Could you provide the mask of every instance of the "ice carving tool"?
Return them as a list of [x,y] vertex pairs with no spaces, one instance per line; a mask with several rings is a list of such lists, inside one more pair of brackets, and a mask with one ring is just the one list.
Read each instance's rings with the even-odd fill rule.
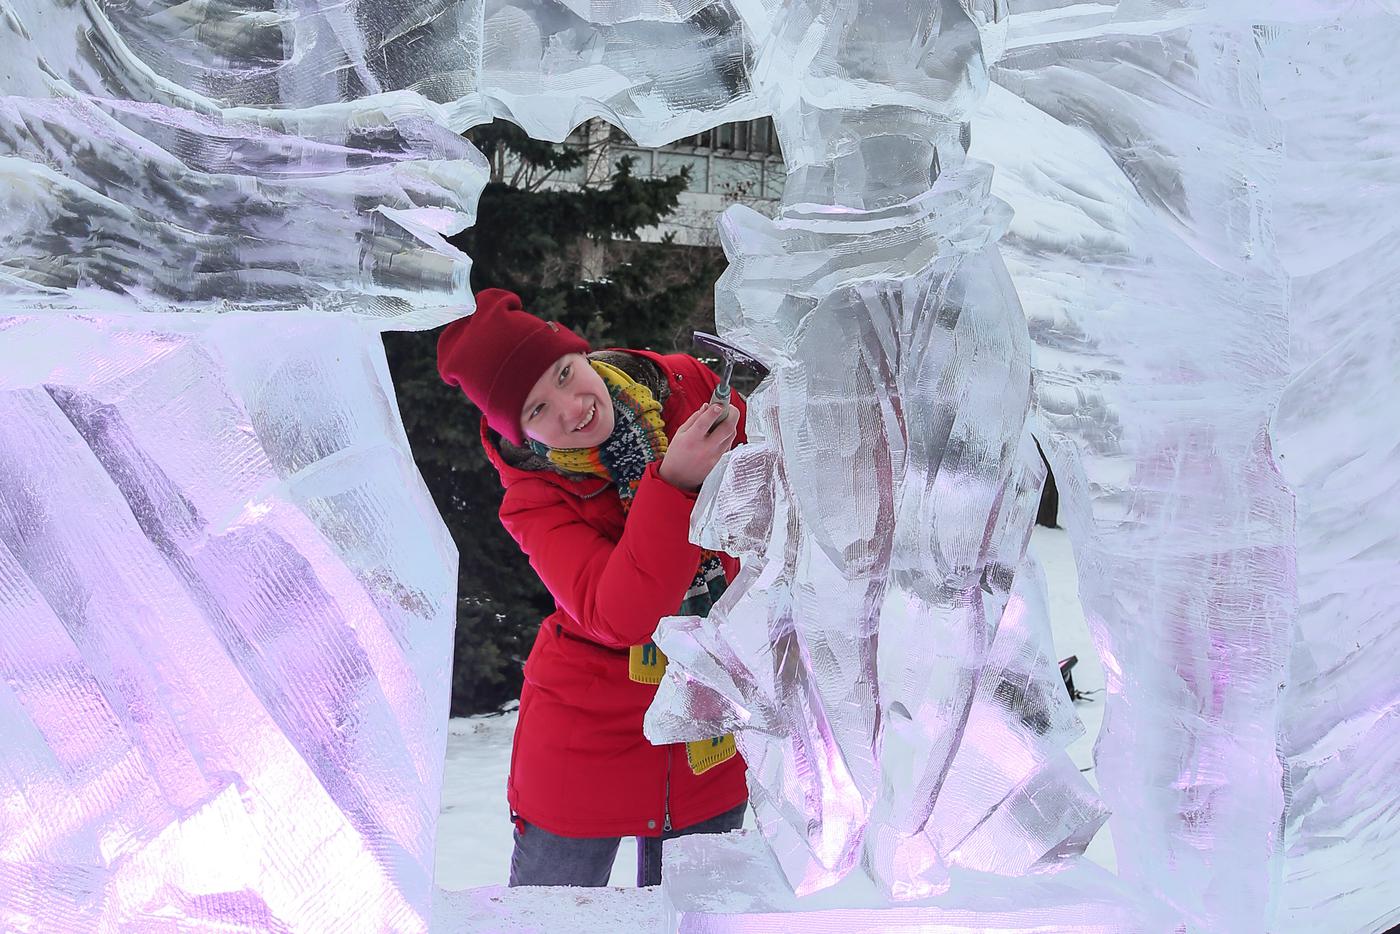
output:
[[751,369],[761,377],[766,376],[769,368],[750,354],[712,334],[697,330],[693,334],[694,344],[698,347],[713,351],[719,354],[723,362],[719,384],[712,395],[711,403],[721,403],[726,406],[724,413],[707,429],[707,435],[725,421],[734,409],[729,405],[732,392],[731,382],[735,364],[742,365]]

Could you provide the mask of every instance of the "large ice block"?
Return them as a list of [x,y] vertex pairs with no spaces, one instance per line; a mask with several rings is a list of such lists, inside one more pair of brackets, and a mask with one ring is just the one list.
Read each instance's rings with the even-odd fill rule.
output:
[[[1396,618],[1350,539],[1381,543],[1398,499],[1383,470],[1349,482],[1330,475],[1386,438],[1387,417],[1363,402],[1388,392],[1394,370],[1394,327],[1384,285],[1395,269],[1394,168],[1383,152],[1395,135],[1394,64],[1381,50],[1398,27],[1394,13],[1305,4],[1053,5],[1011,15],[999,40],[1006,47],[972,137],[972,153],[995,164],[994,188],[1017,212],[1003,245],[1035,342],[1039,410],[1080,566],[1081,592],[1109,674],[1109,709],[1098,753],[1100,783],[1115,815],[1120,871],[1185,908],[1200,930],[1384,929],[1400,920],[1380,878],[1363,879],[1379,855],[1396,853],[1394,816],[1386,817],[1385,791],[1364,777],[1375,766],[1396,686],[1349,674],[1344,658],[1383,652]],[[1347,388],[1318,386],[1334,370],[1324,355],[1346,361]],[[1323,506],[1339,494],[1355,508]]]
[[[0,487],[0,662],[5,751],[0,788],[0,928],[47,932],[194,927],[257,931],[426,930],[430,916],[435,823],[447,708],[456,554],[412,465],[383,361],[379,329],[434,326],[471,311],[467,259],[445,239],[469,223],[488,166],[458,132],[497,113],[514,114],[537,132],[565,136],[576,114],[608,113],[640,138],[761,112],[743,81],[744,36],[724,6],[625,10],[375,3],[281,5],[15,1],[0,18],[0,173],[5,178],[0,281],[0,404],[6,409]],[[515,31],[522,16],[545,44],[531,49]]]
[[[757,449],[734,454],[706,492],[702,539],[739,550],[755,568],[708,621],[680,620],[662,628],[662,646],[692,660],[671,674],[651,718],[658,736],[680,735],[680,719],[711,713],[753,757],[759,824],[799,893],[830,884],[853,866],[854,839],[888,832],[891,814],[849,803],[874,799],[868,775],[924,764],[898,747],[903,722],[928,723],[925,751],[952,737],[936,706],[905,722],[883,679],[905,651],[921,658],[920,676],[956,684],[956,671],[882,617],[878,652],[858,640],[875,630],[857,593],[883,574],[898,581],[902,546],[919,555],[919,541],[874,548],[853,529],[888,533],[915,431],[953,393],[941,386],[925,411],[894,378],[921,334],[878,325],[897,302],[848,302],[838,329],[824,319],[847,274],[875,293],[882,277],[906,275],[915,249],[885,235],[890,216],[909,211],[931,162],[935,190],[970,172],[951,140],[995,166],[992,189],[1016,211],[1001,247],[1032,332],[1032,426],[1051,456],[1080,567],[1081,590],[1108,675],[1108,709],[1097,772],[1121,833],[1116,840],[1124,880],[1174,907],[1193,929],[1243,931],[1341,922],[1347,930],[1380,931],[1397,920],[1383,880],[1358,881],[1349,868],[1397,849],[1386,785],[1366,779],[1389,760],[1361,750],[1394,732],[1395,680],[1372,674],[1396,625],[1381,567],[1390,551],[1396,472],[1380,465],[1394,429],[1378,405],[1394,383],[1393,212],[1394,65],[1381,52],[1397,26],[1394,12],[1302,5],[1106,4],[962,5],[978,36],[969,41],[951,4],[911,12],[855,2],[775,15],[761,51],[789,171],[789,191],[774,223],[734,209],[722,224],[732,265],[719,292],[720,331],[769,355],[775,377],[756,399]],[[944,482],[922,533],[941,544],[945,527],[982,528],[959,485]],[[828,618],[856,638],[836,661],[781,633],[787,617],[796,631]],[[944,62],[942,85],[907,74],[879,37],[912,36],[927,60]],[[896,877],[937,882],[945,840],[918,855],[884,847]],[[977,628],[964,625],[948,655],[978,669]],[[957,776],[957,758],[919,796],[940,802]],[[808,369],[840,390],[812,394],[789,376]],[[949,580],[935,548],[913,563],[920,573]],[[943,205],[931,222],[956,229],[955,210]],[[845,222],[858,234],[848,243],[827,234]],[[789,803],[781,819],[762,817],[775,799]],[[1350,468],[1354,481],[1332,486],[1330,472]],[[946,254],[934,235],[909,239]],[[772,650],[750,630],[767,622]],[[936,292],[963,316],[969,305]],[[872,708],[880,717],[848,732]]]
[[0,453],[5,479],[0,485],[0,660],[5,746],[0,827],[0,928],[36,932],[155,929],[165,920],[229,930],[425,930],[431,898],[434,837],[444,741],[456,553],[407,454],[376,332],[349,319],[289,320],[270,344],[264,327],[246,316],[163,327],[33,317],[7,320],[0,332],[0,357],[29,364],[0,376]]
[[1400,39],[1400,15],[1360,9],[1326,29],[1313,22],[1278,25],[1260,37],[1267,54],[1262,83],[1269,109],[1284,123],[1284,153],[1274,210],[1279,258],[1289,278],[1289,376],[1271,430],[1276,463],[1295,497],[1299,609],[1279,716],[1286,805],[1277,931],[1386,930],[1400,923],[1400,903],[1389,866],[1400,852],[1400,817],[1393,777],[1400,768],[1400,682],[1387,662],[1400,650],[1400,482],[1395,464],[1400,438],[1400,416],[1394,403],[1400,388],[1400,217],[1393,208],[1400,202],[1400,69],[1391,51]]
[[[426,930],[432,902],[434,835],[447,709],[456,552],[415,470],[394,404],[378,334],[381,327],[433,325],[462,313],[469,263],[443,237],[467,224],[487,166],[447,125],[435,104],[409,92],[331,101],[315,111],[235,110],[204,94],[228,31],[185,27],[152,67],[122,37],[142,8],[20,1],[0,18],[4,270],[0,274],[0,461],[0,659],[4,752],[0,797],[0,929],[43,933],[184,928],[255,931]],[[172,16],[240,15],[230,7],[176,8]]]
[[1181,909],[1200,930],[1264,931],[1279,852],[1278,824],[1285,805],[1277,746],[1277,707],[1295,609],[1292,499],[1270,456],[1269,422],[1287,374],[1287,295],[1269,222],[1281,125],[1264,108],[1258,80],[1263,57],[1251,28],[1224,9],[1183,19],[1170,11],[1125,6],[1096,10],[1066,4],[1010,19],[992,90],[973,129],[971,153],[995,164],[994,188],[1017,212],[1006,239],[1008,269],[1025,306],[1035,347],[1037,412],[1060,491],[1060,516],[1074,540],[1085,612],[1106,667],[1108,703],[1096,756],[1099,785],[1110,808],[1119,873]]

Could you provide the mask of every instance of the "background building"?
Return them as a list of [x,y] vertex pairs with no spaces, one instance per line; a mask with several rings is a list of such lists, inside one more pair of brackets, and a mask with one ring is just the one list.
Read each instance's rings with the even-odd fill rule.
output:
[[643,239],[658,240],[670,233],[678,245],[697,247],[719,247],[715,219],[726,207],[739,202],[771,215],[775,213],[787,177],[776,132],[769,117],[759,119],[722,125],[663,147],[649,148],[637,145],[621,131],[601,120],[590,120],[571,135],[567,144],[588,148],[591,156],[585,168],[551,179],[550,184],[566,186],[605,179],[616,161],[625,156],[633,158],[633,174],[645,178],[669,176],[686,169],[690,178],[678,209],[659,227],[646,230]]

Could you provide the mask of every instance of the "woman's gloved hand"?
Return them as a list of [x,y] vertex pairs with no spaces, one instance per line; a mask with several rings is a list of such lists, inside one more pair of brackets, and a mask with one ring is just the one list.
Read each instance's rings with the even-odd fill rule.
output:
[[679,429],[669,443],[667,451],[658,469],[661,478],[679,489],[689,492],[697,491],[722,455],[731,448],[737,432],[739,420],[731,410],[728,417],[710,433],[711,426],[731,407],[712,402],[693,413]]

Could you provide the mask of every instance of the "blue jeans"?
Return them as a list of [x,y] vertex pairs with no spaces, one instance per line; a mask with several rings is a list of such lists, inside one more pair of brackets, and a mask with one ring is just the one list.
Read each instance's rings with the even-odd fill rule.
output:
[[[607,886],[621,838],[574,838],[557,835],[519,819],[514,833],[509,882],[511,887],[532,885],[601,887]],[[697,833],[721,833],[741,828],[747,803],[690,827],[668,831],[659,837],[637,837],[637,886],[649,886],[661,883],[662,841]]]

